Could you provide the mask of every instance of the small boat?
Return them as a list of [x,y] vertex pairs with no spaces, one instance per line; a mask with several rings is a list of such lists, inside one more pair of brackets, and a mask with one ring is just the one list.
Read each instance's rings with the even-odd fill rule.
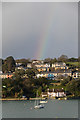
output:
[[37,109],[44,108],[44,105],[38,104],[39,105],[35,105],[34,108]]
[[48,103],[48,101],[42,100],[41,99],[40,103]]
[[[40,102],[37,98],[35,101],[35,104],[34,109],[39,109],[44,108],[44,104],[40,104]],[[37,91],[37,96],[35,97],[38,97],[38,93]]]

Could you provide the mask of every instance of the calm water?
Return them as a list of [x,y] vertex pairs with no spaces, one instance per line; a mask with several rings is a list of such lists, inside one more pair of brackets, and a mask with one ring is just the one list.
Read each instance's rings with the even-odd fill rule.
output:
[[3,101],[2,104],[2,117],[5,118],[78,118],[78,100],[65,100],[67,101],[63,100],[48,100],[48,102],[43,109],[34,109],[34,102],[36,101],[30,101],[26,100],[28,101]]
[[0,99],[0,120],[1,120],[2,116],[2,101]]

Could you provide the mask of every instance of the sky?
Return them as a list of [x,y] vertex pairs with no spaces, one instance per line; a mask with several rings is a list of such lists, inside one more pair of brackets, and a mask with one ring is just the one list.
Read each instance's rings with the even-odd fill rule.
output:
[[74,2],[59,2],[51,2],[53,3],[45,2],[21,2],[6,2],[2,4],[2,57],[5,58],[9,56],[13,56],[16,59],[21,58],[40,59],[44,59],[49,57],[52,58],[56,57],[57,58],[61,56],[63,54],[67,55],[69,57],[77,57],[78,55],[78,3],[76,2],[72,3]]

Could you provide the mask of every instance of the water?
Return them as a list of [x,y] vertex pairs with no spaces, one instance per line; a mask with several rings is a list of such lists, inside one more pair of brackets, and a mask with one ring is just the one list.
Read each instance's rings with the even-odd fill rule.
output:
[[43,109],[34,109],[34,105],[35,101],[31,101],[27,100],[28,101],[3,101],[2,104],[2,117],[5,118],[78,118],[78,100],[59,100],[61,101],[57,100],[48,100],[48,102]]
[[2,119],[2,101],[0,99],[0,120]]

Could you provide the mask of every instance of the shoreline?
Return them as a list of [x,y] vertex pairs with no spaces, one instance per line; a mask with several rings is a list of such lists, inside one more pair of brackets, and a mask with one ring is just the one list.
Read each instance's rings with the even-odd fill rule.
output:
[[[33,100],[47,100],[44,98],[28,98],[30,99],[24,98],[0,98],[0,101],[20,101]],[[55,100],[53,99],[58,100],[80,100],[80,96],[79,98],[77,97],[66,97],[62,98],[47,98],[48,101],[48,99],[52,99]]]
[[14,101],[23,100],[27,100],[27,98],[24,99],[20,98],[1,98],[0,100],[5,101]]
[[[0,98],[0,101],[17,101],[28,100],[27,98]],[[29,98],[29,100],[42,100],[40,99],[45,100],[45,98],[44,98]]]

